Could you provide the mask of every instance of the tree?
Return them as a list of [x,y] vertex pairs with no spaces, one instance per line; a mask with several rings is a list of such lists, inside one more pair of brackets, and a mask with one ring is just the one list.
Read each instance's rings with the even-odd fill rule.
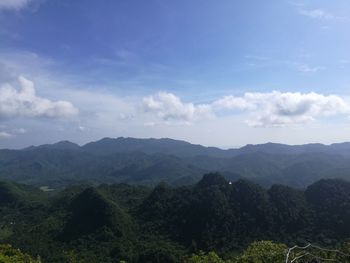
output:
[[273,241],[260,241],[256,242],[253,242],[243,253],[238,259],[238,263],[283,263],[288,249],[286,245],[272,242]]
[[232,261],[226,261],[222,259],[214,252],[213,251],[206,254],[202,251],[198,253],[200,254],[194,254],[189,258],[186,261],[185,259],[185,263],[229,263]]
[[30,256],[29,255],[22,252],[18,249],[16,249],[9,245],[0,245],[0,263],[40,263],[40,260],[35,260]]

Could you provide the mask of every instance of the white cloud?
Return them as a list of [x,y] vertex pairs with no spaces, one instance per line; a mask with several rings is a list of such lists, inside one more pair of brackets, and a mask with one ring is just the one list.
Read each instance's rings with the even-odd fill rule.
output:
[[27,6],[33,0],[0,0],[0,9],[13,9],[18,10],[23,8]]
[[[221,116],[222,114],[229,115],[234,111],[234,114],[242,116],[246,118],[245,123],[254,127],[280,127],[306,123],[314,120],[319,117],[323,117],[350,114],[350,105],[345,100],[338,96],[334,95],[325,95],[312,92],[308,93],[272,91],[274,92],[260,93],[254,92],[250,93],[246,93],[242,96],[226,96],[215,101],[210,104],[202,104],[196,105],[192,103],[183,103],[180,98],[171,93],[161,92],[154,96],[147,97],[143,99],[144,111],[155,114],[161,120],[163,124],[171,125],[180,123],[188,125],[197,120],[215,116]],[[145,126],[153,126],[160,124],[152,120],[145,123]]]
[[228,96],[226,96],[214,102],[212,105],[216,108],[220,109],[221,108],[233,110],[252,110],[256,108],[256,105],[244,97],[237,97],[230,95]]
[[64,117],[68,117],[76,115],[78,111],[70,102],[66,101],[52,101],[48,99],[37,96],[36,93],[33,82],[21,76],[18,78],[20,86],[19,91],[10,84],[6,84],[0,87],[0,119],[8,118],[23,117],[46,117],[51,118]]
[[78,130],[81,132],[82,132],[86,131],[86,127],[84,126],[80,126],[82,125],[78,126]]
[[12,130],[13,133],[18,134],[23,134],[27,133],[27,130],[23,128],[16,128]]
[[299,10],[299,12],[300,14],[314,19],[325,20],[341,19],[345,19],[345,17],[337,16],[324,10],[320,9],[314,9],[310,10],[302,9],[303,10]]
[[310,93],[288,92],[284,93],[277,91],[266,93],[246,93],[241,97],[228,96],[214,102],[213,105],[217,110],[224,109],[245,111],[251,113],[251,117],[245,122],[251,126],[269,127],[273,126],[277,127],[282,126],[305,123],[313,120],[317,117],[346,114],[350,114],[350,105],[345,100],[338,96],[334,95],[328,95],[328,96],[311,92]]
[[199,119],[211,117],[212,113],[210,105],[203,104],[195,105],[192,103],[186,103],[182,102],[180,98],[171,93],[163,92],[159,92],[158,94],[151,96],[143,98],[143,108],[145,112],[152,113],[154,114],[163,121],[172,122],[171,121],[188,123]]
[[312,67],[306,64],[302,64],[300,65],[299,65],[297,69],[298,69],[298,71],[305,73],[315,73],[325,68],[321,67],[318,66]]
[[12,137],[13,135],[7,132],[1,132],[0,130],[0,139],[6,139]]
[[26,134],[27,130],[23,128],[17,128],[10,130],[5,126],[2,127],[0,127],[1,128],[5,128],[5,130],[1,131],[0,132],[0,139],[7,139],[12,137],[16,137],[18,135]]

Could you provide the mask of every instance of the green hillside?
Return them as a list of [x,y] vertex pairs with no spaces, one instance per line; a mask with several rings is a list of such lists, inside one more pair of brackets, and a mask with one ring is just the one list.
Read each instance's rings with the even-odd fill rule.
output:
[[[276,184],[267,190],[252,182],[245,180],[229,182],[218,173],[205,175],[199,182],[193,185],[174,187],[161,183],[154,188],[122,184],[91,186],[87,185],[73,186],[58,192],[44,192],[32,187],[11,183],[1,183],[0,219],[0,243],[9,244],[34,257],[40,255],[43,262],[73,262],[73,258],[81,260],[76,262],[118,262],[122,260],[129,262],[193,262],[198,259],[209,257],[236,260],[231,262],[244,262],[244,255],[255,252],[255,246],[243,252],[253,241],[270,240],[276,244],[283,243],[289,247],[296,245],[305,245],[310,242],[326,247],[339,247],[346,241],[350,234],[348,227],[350,206],[350,183],[337,179],[321,180],[311,185],[304,191]],[[262,243],[261,246],[270,246],[269,243]],[[240,253],[243,261],[237,261]],[[215,251],[216,255],[205,253]]]

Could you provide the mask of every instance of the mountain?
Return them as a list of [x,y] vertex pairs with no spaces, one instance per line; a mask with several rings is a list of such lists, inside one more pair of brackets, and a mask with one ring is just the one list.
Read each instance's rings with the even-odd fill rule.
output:
[[130,235],[132,225],[131,220],[127,214],[119,206],[116,201],[112,201],[104,197],[97,189],[89,187],[72,199],[69,208],[71,214],[69,219],[63,228],[61,238],[66,241],[80,238],[84,236],[99,233],[102,228],[106,227],[112,230],[117,237],[122,237]]
[[[323,179],[308,187],[305,193],[308,202],[312,205],[312,209],[316,212],[317,216],[317,225],[319,229],[327,229],[333,232],[337,232],[337,235],[344,237],[348,237],[350,234],[350,230],[348,226],[348,222],[350,222],[350,205],[348,201],[350,198],[350,183],[342,180],[337,179],[335,180]],[[337,225],[334,223],[337,222]]]
[[[325,179],[315,182],[303,191],[286,186],[276,185],[266,189],[253,182],[241,179],[233,182],[228,181],[218,173],[211,173],[203,176],[198,183],[186,186],[175,187],[162,183],[152,188],[148,187],[123,184],[103,184],[98,186],[84,185],[69,187],[62,191],[51,193],[45,193],[35,188],[13,183],[0,184],[2,191],[10,193],[21,189],[19,196],[31,196],[38,201],[34,203],[23,203],[20,198],[14,197],[10,203],[0,203],[0,242],[11,244],[34,257],[40,255],[42,262],[52,263],[65,262],[103,262],[109,263],[123,261],[136,262],[182,262],[186,256],[195,253],[214,251],[225,258],[232,258],[253,242],[261,240],[268,240],[285,243],[290,247],[297,244],[302,245],[312,242],[322,246],[335,246],[347,240],[350,234],[348,224],[350,217],[350,183],[339,179]],[[348,262],[341,260],[337,262]]]
[[250,144],[238,149],[239,154],[246,153],[253,153],[260,152],[272,154],[291,154],[314,153],[323,153],[349,155],[350,153],[350,145],[349,141],[344,143],[339,143],[328,145],[321,144],[317,143],[300,145],[288,145],[275,143],[271,143],[252,145]]
[[0,205],[5,206],[5,205],[20,204],[27,204],[35,202],[39,199],[43,198],[44,194],[40,190],[35,188],[31,186],[13,183],[14,182],[0,182]]
[[119,137],[115,139],[111,138],[104,138],[98,141],[89,143],[80,147],[85,151],[98,154],[106,154],[132,152],[142,152],[148,154],[154,154],[158,153],[183,157],[206,156],[224,158],[230,158],[238,155],[255,153],[259,152],[273,154],[290,154],[313,153],[326,153],[350,155],[350,143],[340,143],[328,145],[318,144],[292,145],[288,145],[275,143],[271,143],[252,145],[247,145],[241,148],[224,150],[214,147],[207,147],[179,140],[175,140],[167,138],[157,139],[143,139]]
[[121,183],[153,185],[163,181],[173,185],[185,185],[197,182],[204,173],[219,171],[228,179],[248,178],[266,187],[278,183],[300,188],[303,188],[322,178],[337,178],[350,179],[350,143],[334,144],[330,145],[314,144],[298,145],[294,146],[271,143],[256,145],[248,145],[238,149],[223,150],[218,148],[191,144],[187,142],[169,139],[146,139],[122,138],[107,138],[81,146],[67,141],[50,144],[29,147],[22,150],[0,150],[0,179],[53,188],[59,188],[78,183]]
[[119,153],[142,152],[148,154],[157,154],[159,153],[168,155],[172,155],[180,157],[191,157],[195,156],[202,155],[217,157],[229,157],[235,155],[235,150],[231,150],[227,151],[217,148],[213,147],[206,147],[199,145],[191,144],[187,142],[183,141],[170,139],[166,138],[158,139],[145,139],[127,138],[121,137],[116,139],[108,138],[104,138],[98,141],[89,143],[81,147],[82,150],[92,153],[106,155],[115,153]]
[[52,144],[46,144],[38,146],[31,146],[24,149],[25,150],[33,150],[39,148],[57,149],[66,150],[76,150],[80,148],[81,147],[77,144],[73,143],[69,141],[62,141]]

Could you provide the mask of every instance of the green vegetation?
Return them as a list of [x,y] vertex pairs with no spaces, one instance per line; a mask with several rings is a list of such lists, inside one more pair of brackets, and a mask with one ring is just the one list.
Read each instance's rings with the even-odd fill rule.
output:
[[[220,174],[206,174],[200,182],[191,186],[173,187],[163,183],[153,188],[122,184],[91,186],[86,185],[74,186],[58,192],[44,192],[33,187],[11,183],[0,183],[0,243],[9,244],[34,257],[39,255],[44,263],[85,262],[154,262],[210,262],[259,263],[280,262],[286,255],[287,247],[297,245],[306,245],[310,242],[325,247],[338,248],[348,253],[350,248],[346,242],[350,234],[348,227],[350,206],[350,183],[342,180],[322,180],[312,185],[303,191],[284,186],[276,185],[267,190],[254,183],[244,180],[229,183]],[[293,252],[293,256],[298,255],[303,250]],[[328,253],[330,257],[339,255]],[[346,262],[343,257],[340,262]]]
[[219,257],[216,253],[212,251],[206,254],[202,251],[197,254],[194,254],[189,258],[185,260],[185,263],[281,263],[285,262],[286,256],[288,249],[286,245],[272,242],[270,241],[259,241],[251,243],[249,246],[241,255],[226,260]]
[[9,245],[0,245],[0,263],[40,263],[40,260],[35,260],[30,256],[29,255],[24,253],[19,250],[14,248]]
[[206,254],[203,252],[199,252],[198,254],[194,254],[189,258],[185,260],[185,263],[230,263],[234,261],[229,260],[224,260],[219,257],[216,253],[212,251],[207,254]]
[[289,263],[293,262],[300,263],[335,262],[341,262],[343,263],[350,262],[350,254],[346,254],[350,247],[348,243],[344,243],[342,247],[343,250],[327,249],[321,248],[310,244],[304,247],[287,248],[285,244],[270,242],[272,241],[257,241],[259,242],[254,242],[240,255],[226,260],[221,258],[213,251],[206,254],[203,251],[193,255],[184,261],[186,263],[285,263],[285,262]]
[[54,144],[28,148],[21,150],[0,150],[0,180],[9,180],[41,187],[43,191],[62,189],[68,186],[85,183],[91,184],[112,183],[122,183],[154,186],[161,182],[165,182],[173,186],[190,185],[199,181],[203,174],[218,170],[226,179],[234,181],[240,178],[248,179],[268,188],[274,184],[281,184],[299,188],[303,188],[323,178],[337,178],[350,179],[350,143],[327,146],[323,145],[310,145],[292,146],[276,144],[248,145],[239,149],[223,150],[217,148],[195,145],[182,141],[167,139],[144,139],[122,138],[112,139],[107,138],[81,146],[68,142],[61,142]]
[[[139,258],[138,262],[170,262],[193,263],[282,263],[286,262],[309,263],[323,261],[340,262],[344,263],[350,261],[350,255],[345,253],[349,248],[348,244],[344,242],[343,251],[337,250],[330,250],[317,247],[318,251],[313,251],[315,247],[310,246],[309,249],[300,249],[289,254],[288,255],[289,250],[286,245],[269,241],[257,241],[259,242],[254,242],[238,256],[227,259],[223,259],[213,251],[207,253],[200,251],[197,253],[190,256],[185,256],[181,258],[176,258],[172,251],[162,251],[163,247],[159,247],[153,254],[149,254],[149,258]],[[35,261],[32,257],[9,245],[0,245],[0,263],[42,263],[39,256]],[[73,251],[64,251],[62,259],[63,262],[75,263],[100,262],[99,259],[83,258]],[[112,262],[128,263],[122,259],[121,261],[114,261]]]
[[283,244],[277,244],[270,241],[261,241],[259,242],[255,242],[250,245],[239,258],[236,262],[243,263],[271,263],[284,262],[287,252],[287,246]]

